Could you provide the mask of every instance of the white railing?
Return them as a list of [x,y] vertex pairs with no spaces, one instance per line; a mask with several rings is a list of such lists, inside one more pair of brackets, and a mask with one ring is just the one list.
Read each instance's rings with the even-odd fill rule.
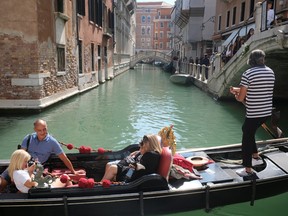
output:
[[213,71],[211,69],[213,68],[209,66],[192,63],[186,62],[181,62],[179,65],[179,61],[173,61],[173,65],[176,70],[176,73],[185,74],[189,74],[190,76],[203,82],[206,82],[210,76],[211,76]]

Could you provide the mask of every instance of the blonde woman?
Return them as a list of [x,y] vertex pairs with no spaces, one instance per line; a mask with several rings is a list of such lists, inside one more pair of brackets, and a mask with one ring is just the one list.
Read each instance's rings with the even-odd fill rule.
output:
[[[140,156],[136,155],[137,160],[133,162],[129,163],[125,159],[116,164],[112,164],[106,171],[101,181],[107,179],[113,181],[121,181],[128,180],[126,181],[132,181],[144,175],[155,173],[157,172],[159,164],[161,152],[162,150],[159,144],[158,140],[157,135],[145,135],[139,145],[140,149]],[[126,175],[127,177],[127,173],[131,168],[135,170],[130,178],[127,180]]]
[[[11,178],[12,182],[14,182],[18,190],[23,193],[28,193],[29,189],[33,187],[36,187],[39,183],[32,181],[33,173],[35,169],[36,164],[34,163],[30,166],[28,166],[28,162],[31,158],[30,154],[26,151],[22,149],[20,149],[13,152],[10,159],[10,163],[8,167],[8,171],[9,175]],[[65,187],[66,185],[73,184],[69,181],[66,182],[68,183],[62,183],[58,177],[55,182],[53,182],[51,186],[54,187]]]

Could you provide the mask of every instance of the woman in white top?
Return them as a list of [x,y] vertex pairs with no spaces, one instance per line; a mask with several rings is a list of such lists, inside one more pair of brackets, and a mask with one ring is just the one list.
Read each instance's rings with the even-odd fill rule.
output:
[[22,149],[21,149],[14,151],[10,159],[10,163],[8,168],[8,172],[11,178],[11,179],[15,184],[18,190],[23,193],[28,193],[28,190],[33,187],[38,185],[38,183],[32,181],[31,177],[35,168],[35,164],[29,167],[28,166],[27,164],[31,157],[29,153]]
[[[33,187],[35,187],[39,184],[36,182],[32,181],[33,173],[35,169],[36,163],[32,164],[34,165],[28,166],[28,161],[30,160],[31,156],[28,152],[22,149],[18,149],[12,153],[10,160],[10,163],[8,168],[8,172],[11,178],[12,182],[14,182],[18,190],[23,193],[28,193],[29,189]],[[64,187],[68,185],[72,183],[68,180],[67,183],[62,183],[58,177],[55,182],[53,182],[51,186],[54,187]]]

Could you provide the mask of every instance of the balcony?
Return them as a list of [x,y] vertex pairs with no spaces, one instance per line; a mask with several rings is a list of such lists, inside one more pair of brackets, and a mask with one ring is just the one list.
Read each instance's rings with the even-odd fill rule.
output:
[[113,36],[113,29],[112,29],[107,26],[103,26],[103,36],[108,38],[112,38]]
[[175,7],[175,24],[181,28],[185,27],[185,24],[186,26],[189,20],[189,18],[190,10],[189,1],[177,1]]

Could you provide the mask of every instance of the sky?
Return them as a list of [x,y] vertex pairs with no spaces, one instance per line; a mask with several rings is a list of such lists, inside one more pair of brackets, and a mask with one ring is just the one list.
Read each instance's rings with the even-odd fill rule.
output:
[[174,5],[175,1],[176,0],[135,0],[138,2],[156,2],[163,1],[172,5]]

